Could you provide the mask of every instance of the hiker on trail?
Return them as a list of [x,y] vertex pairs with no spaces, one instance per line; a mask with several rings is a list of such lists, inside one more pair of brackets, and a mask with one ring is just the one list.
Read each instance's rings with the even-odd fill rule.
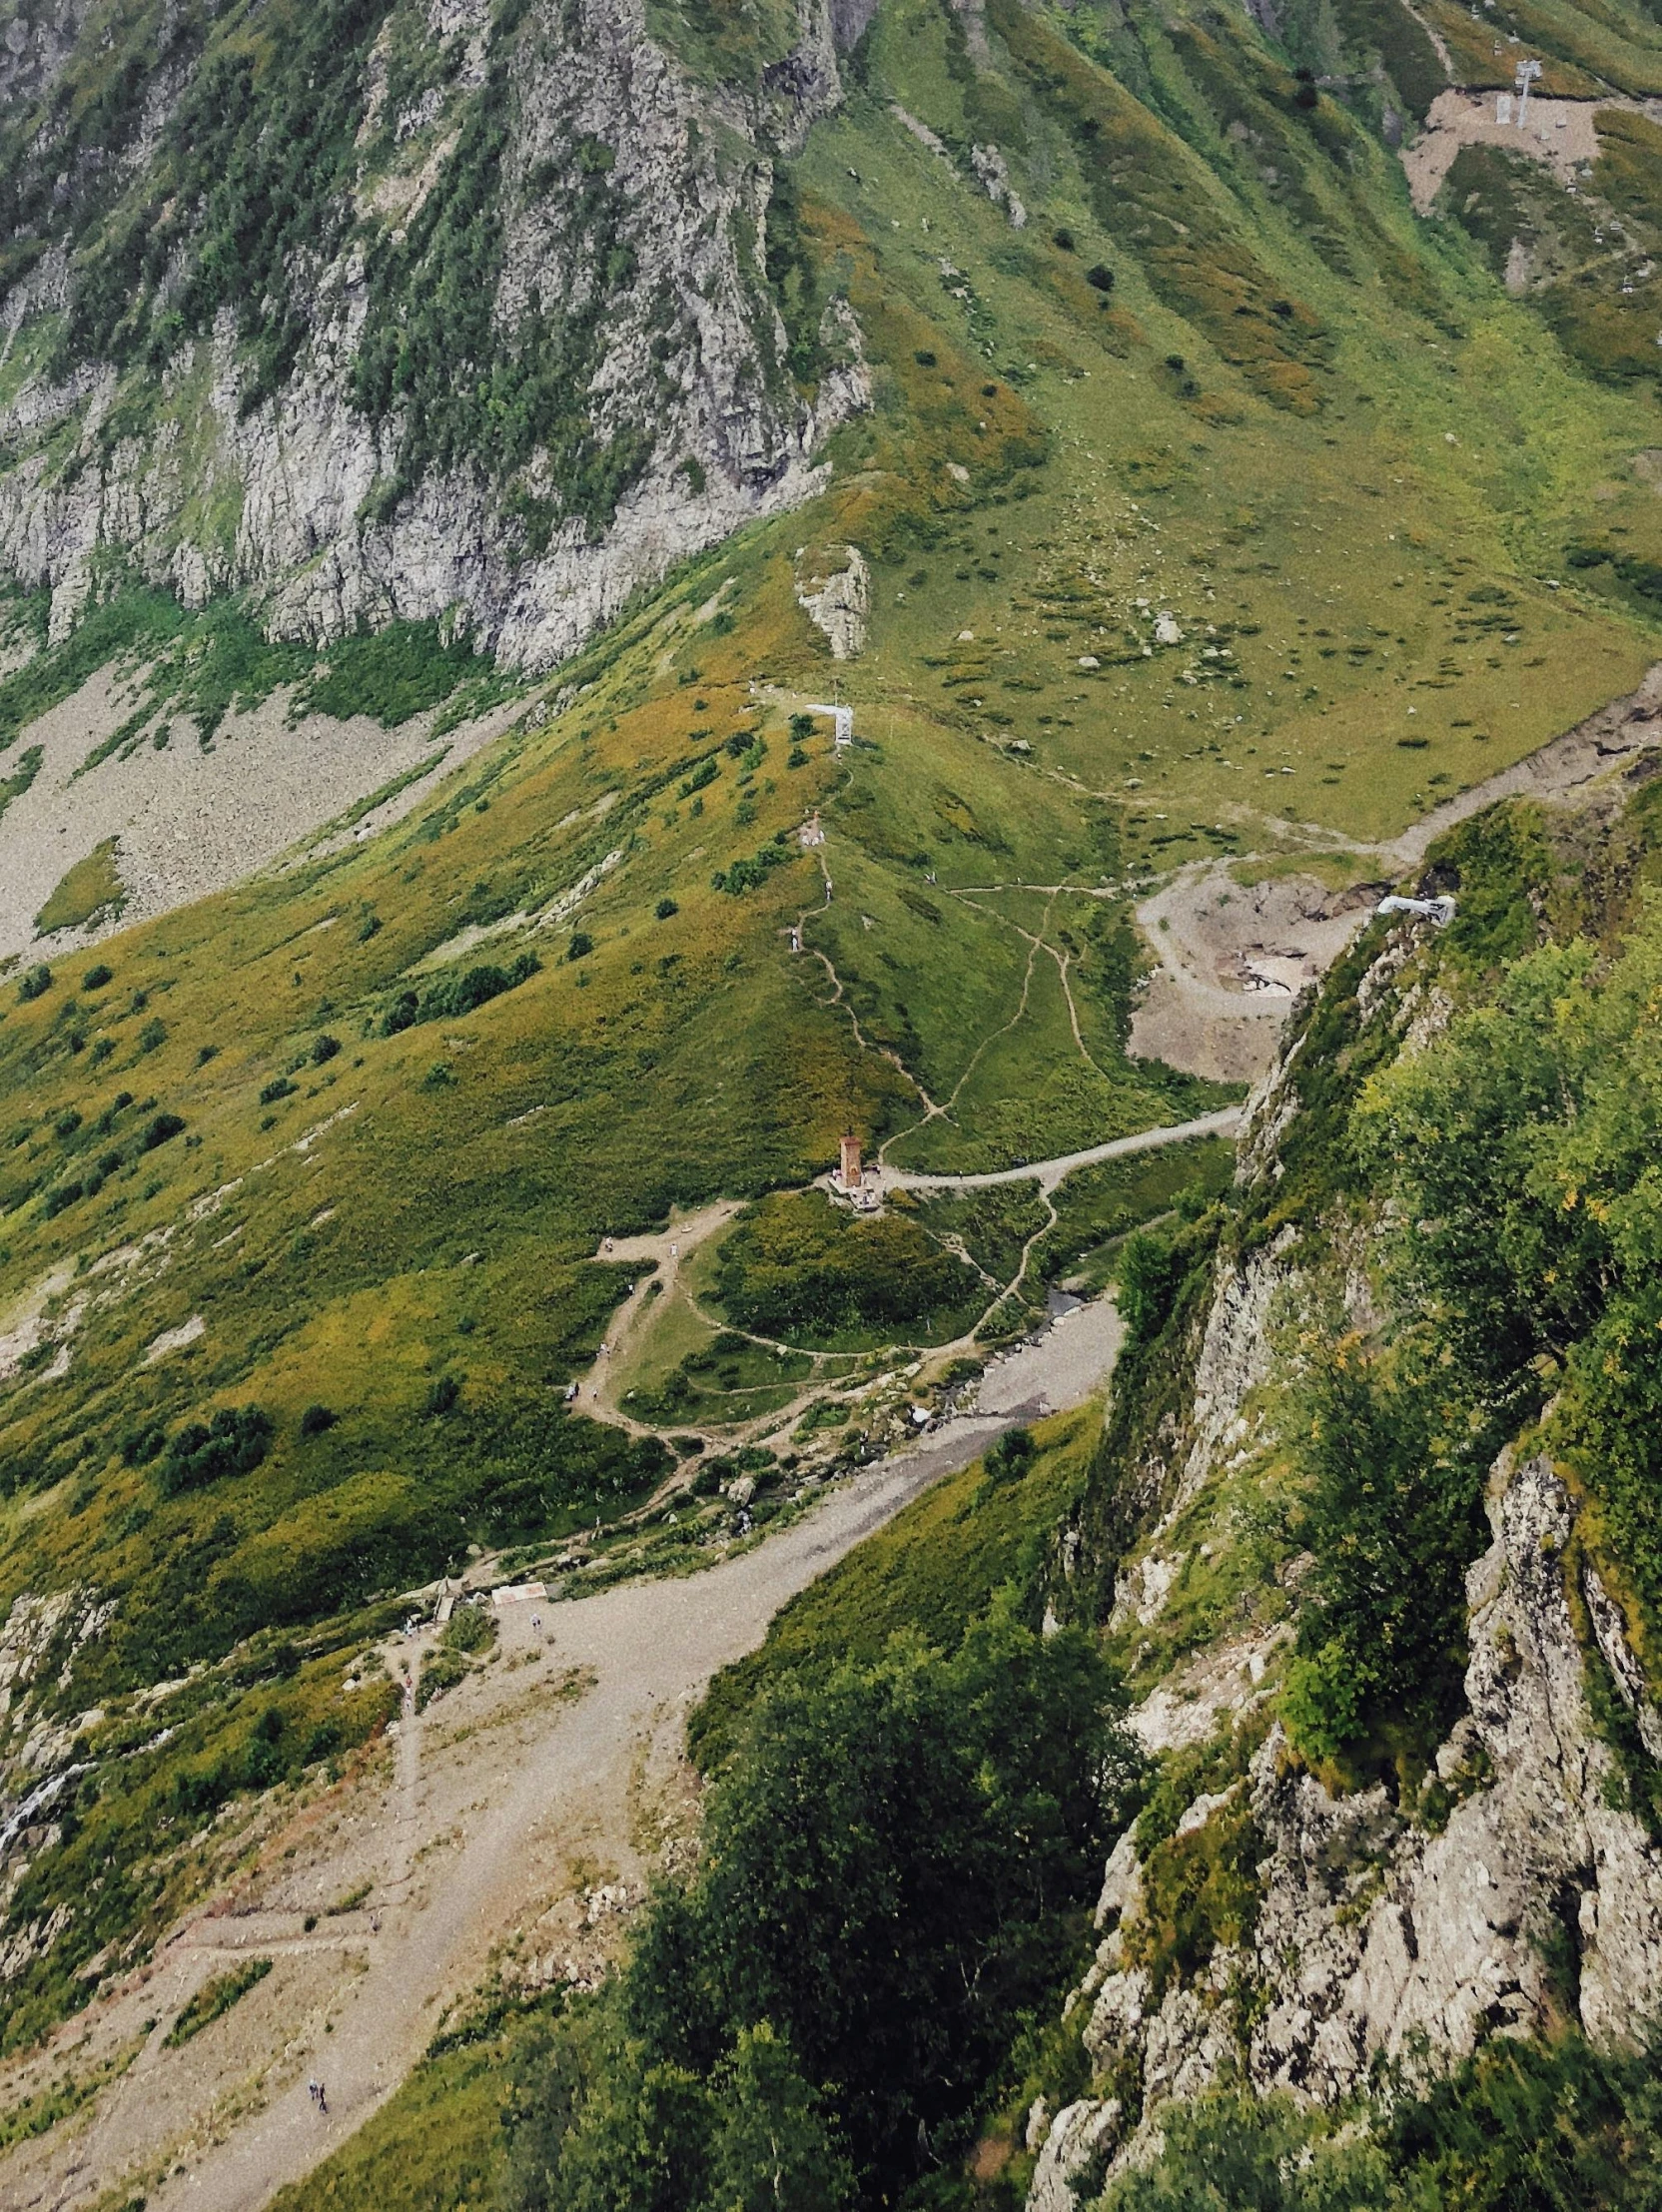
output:
[[318,2105],[321,2113],[327,2115],[328,2109],[325,2085],[320,2081],[318,2085]]
[[308,2084],[309,2097],[314,2104],[318,2102],[320,2094],[320,2084],[316,2077],[310,2077]]

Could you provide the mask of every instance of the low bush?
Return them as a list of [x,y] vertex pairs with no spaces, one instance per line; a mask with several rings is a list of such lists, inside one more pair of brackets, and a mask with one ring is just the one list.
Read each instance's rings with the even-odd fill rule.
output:
[[421,1408],[422,1417],[429,1419],[441,1417],[454,1409],[460,1394],[460,1386],[455,1377],[446,1375],[435,1379],[427,1390]]
[[39,999],[51,988],[53,980],[51,968],[44,964],[37,964],[26,971],[18,983],[18,998],[26,1003]]
[[257,1405],[218,1409],[207,1424],[196,1422],[181,1428],[169,1442],[158,1473],[163,1493],[169,1496],[205,1486],[230,1475],[250,1472],[265,1460],[276,1428],[271,1416]]
[[529,951],[519,954],[507,969],[485,963],[435,984],[421,996],[408,988],[397,995],[383,1015],[380,1034],[391,1037],[426,1021],[458,1019],[515,988],[540,971],[541,962]]

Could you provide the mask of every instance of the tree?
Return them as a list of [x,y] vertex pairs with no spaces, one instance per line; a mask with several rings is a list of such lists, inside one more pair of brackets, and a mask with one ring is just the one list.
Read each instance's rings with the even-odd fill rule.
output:
[[661,1886],[641,1918],[626,1966],[594,2007],[557,2029],[541,2092],[529,2085],[516,2201],[529,2212],[654,2207],[673,2182],[677,2212],[837,2212],[855,2196],[887,2196],[915,2175],[920,2125],[937,2141],[967,2126],[1005,2054],[1017,2015],[1051,2001],[1076,1959],[1081,1924],[1140,1763],[1118,1727],[1121,1693],[1092,1641],[1073,1632],[1038,1636],[1002,1601],[950,1659],[914,1638],[896,1639],[876,1665],[846,1664],[824,1681],[784,1683],[762,1701],[708,1795],[702,1863],[689,1881]]
[[710,2212],[838,2212],[853,2201],[853,2173],[827,2118],[822,2097],[801,2077],[787,2042],[765,2020],[752,2029],[741,2030],[731,2059],[722,2072],[717,2099],[722,2115],[714,2145],[709,2200]]

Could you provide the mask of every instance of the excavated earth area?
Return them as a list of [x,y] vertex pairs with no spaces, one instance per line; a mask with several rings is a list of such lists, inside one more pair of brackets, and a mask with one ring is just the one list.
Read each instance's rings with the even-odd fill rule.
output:
[[[338,834],[364,840],[421,803],[439,778],[500,734],[525,708],[521,698],[432,740],[436,708],[390,730],[368,715],[341,721],[318,713],[292,723],[286,687],[250,711],[228,713],[212,743],[204,748],[186,717],[172,717],[167,745],[158,749],[147,729],[132,747],[77,776],[88,756],[134,713],[143,679],[108,667],[26,728],[18,745],[42,748],[44,759],[32,785],[0,812],[0,955],[47,958],[227,888],[261,869],[430,758],[432,770]],[[67,871],[113,837],[125,908],[91,927],[36,936],[35,918]]]
[[[1539,161],[1566,187],[1574,186],[1582,169],[1591,167],[1600,152],[1593,118],[1601,111],[1621,109],[1662,121],[1662,101],[1612,97],[1590,101],[1530,97],[1521,130],[1517,124],[1514,95],[1449,89],[1439,94],[1429,110],[1424,131],[1400,154],[1416,213],[1429,216],[1437,192],[1463,146],[1483,144]],[[1501,101],[1510,120],[1501,122]]]
[[1583,807],[1600,778],[1649,773],[1662,742],[1662,663],[1657,663],[1632,693],[1619,697],[1526,758],[1443,802],[1394,839],[1371,847],[1291,822],[1271,825],[1285,835],[1321,836],[1353,857],[1358,881],[1334,891],[1313,875],[1287,874],[1244,887],[1232,871],[1239,863],[1216,860],[1190,864],[1138,906],[1136,918],[1154,962],[1130,1030],[1131,1052],[1216,1081],[1256,1082],[1273,1063],[1285,1018],[1299,992],[1318,981],[1370,914],[1381,895],[1423,864],[1431,844],[1461,821],[1504,798],[1524,798],[1550,806]]
[[1299,991],[1318,980],[1367,917],[1388,884],[1380,881],[1337,892],[1302,874],[1243,887],[1223,861],[1192,864],[1137,908],[1136,919],[1158,960],[1133,1018],[1130,1051],[1217,1081],[1256,1081],[1276,1056],[1283,1021]]

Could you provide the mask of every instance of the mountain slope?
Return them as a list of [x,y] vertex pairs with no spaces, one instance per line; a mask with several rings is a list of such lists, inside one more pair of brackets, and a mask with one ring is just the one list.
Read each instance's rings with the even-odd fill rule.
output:
[[[1130,1227],[1217,1189],[1217,1155],[892,1204],[856,1223],[813,1189],[849,1129],[896,1168],[1003,1171],[1195,1116],[1241,1094],[1196,1072],[1266,961],[1305,974],[1402,874],[1411,825],[1624,698],[1624,747],[1647,742],[1659,568],[1651,98],[1662,33],[1637,7],[1294,9],[835,8],[241,5],[8,12],[0,544],[14,576],[0,692],[0,860],[28,851],[0,1020],[0,1592],[5,1622],[5,2040],[21,2049],[119,1980],[230,1863],[271,1787],[318,1792],[393,1710],[363,1656],[437,1577],[695,1565],[942,1404],[1065,1276],[1100,1289]],[[1217,1389],[1190,1374],[1215,1297],[1242,1328],[1226,1379],[1262,1381],[1270,1263],[1213,1252],[1189,1227],[1166,1336],[1134,1350],[1070,1548],[1069,1606],[1145,1695],[1231,1613],[1268,1555],[1140,1556]],[[1402,938],[1430,996],[1442,961],[1488,972],[1569,908],[1612,943],[1650,844],[1610,811],[1548,869],[1466,858],[1447,953]],[[1354,1253],[1375,1233],[1345,1148],[1351,1101],[1315,1090],[1250,1188],[1262,1250],[1289,1229]],[[1473,137],[1448,91],[1509,82],[1514,37],[1546,60],[1538,111],[1593,156]],[[1415,1791],[1462,1694],[1457,1622],[1378,1768]],[[136,864],[141,817],[184,839],[189,789],[246,816],[246,841],[192,873]],[[1302,1067],[1370,1057],[1339,1010],[1380,949],[1367,935],[1309,1019]],[[1486,1535],[1465,1494],[1438,1584],[1451,1623]],[[1130,1049],[1154,968],[1180,1005],[1159,1063]],[[1466,132],[1422,214],[1402,162]],[[1604,1565],[1636,1609],[1634,1518]],[[1369,1787],[1365,1770],[1305,1737],[1306,1767]]]

